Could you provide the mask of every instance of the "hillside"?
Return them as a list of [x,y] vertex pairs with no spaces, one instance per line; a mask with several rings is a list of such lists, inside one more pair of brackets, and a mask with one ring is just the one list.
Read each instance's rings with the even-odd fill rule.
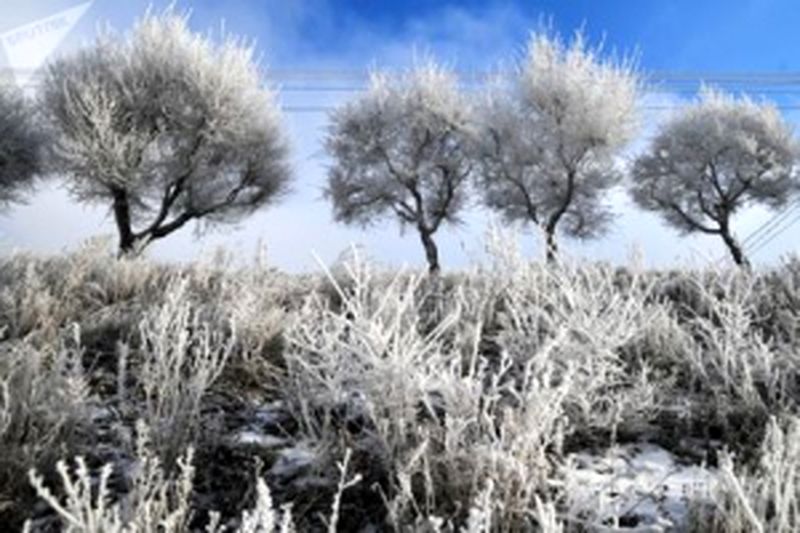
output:
[[431,277],[421,271],[387,272],[356,258],[316,275],[288,275],[261,265],[235,269],[219,261],[182,267],[162,265],[143,259],[117,260],[103,245],[88,245],[76,253],[54,257],[13,254],[0,260],[0,522],[17,531],[27,519],[32,531],[153,531],[163,519],[162,531],[270,531],[548,531],[795,531],[800,529],[800,364],[800,263],[793,259],[770,271],[708,270],[653,271],[586,263],[551,265],[524,259],[507,246],[493,245],[491,265]]

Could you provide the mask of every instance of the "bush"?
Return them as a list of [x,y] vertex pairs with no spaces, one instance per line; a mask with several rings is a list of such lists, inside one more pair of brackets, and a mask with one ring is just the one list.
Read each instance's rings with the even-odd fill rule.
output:
[[[507,238],[494,237],[489,264],[432,278],[421,272],[380,269],[355,255],[322,275],[287,276],[258,264],[236,268],[225,258],[175,268],[140,259],[117,261],[102,241],[60,258],[14,255],[0,259],[0,440],[1,512],[4,523],[44,530],[49,519],[80,530],[64,513],[113,528],[131,524],[140,504],[158,521],[182,508],[170,527],[175,531],[259,530],[255,523],[305,530],[354,530],[371,527],[402,531],[577,531],[607,526],[597,517],[573,515],[569,491],[581,454],[604,453],[628,443],[658,443],[679,460],[705,464],[720,476],[715,509],[696,499],[692,527],[717,531],[789,531],[795,524],[793,441],[798,411],[795,263],[761,273],[689,270],[666,273],[564,261],[550,266],[524,260]],[[149,479],[156,486],[134,504],[143,451],[132,436],[142,436],[137,419],[151,429],[146,452],[161,473]],[[23,480],[29,468],[41,473],[33,487],[56,509],[49,517]],[[75,468],[55,468],[58,457],[82,455]],[[181,488],[189,468],[185,450],[194,449],[190,488]],[[141,503],[162,494],[165,504]]]

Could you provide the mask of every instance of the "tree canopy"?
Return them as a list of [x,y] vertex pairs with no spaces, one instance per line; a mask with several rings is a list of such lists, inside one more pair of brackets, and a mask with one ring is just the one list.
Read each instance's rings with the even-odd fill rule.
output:
[[41,172],[41,150],[44,138],[34,119],[34,114],[29,103],[13,85],[0,84],[0,207],[10,202],[19,200],[21,192],[30,188],[37,173]]
[[399,76],[378,73],[372,74],[367,92],[333,112],[325,146],[333,160],[329,172],[326,196],[332,201],[335,219],[344,223],[367,226],[385,217],[397,219],[403,227],[411,226],[419,233],[431,271],[439,270],[438,252],[433,237],[443,223],[459,223],[458,214],[467,202],[466,184],[473,165],[466,133],[471,123],[471,106],[459,90],[455,76],[447,70],[432,63],[427,63]]
[[50,158],[54,170],[66,174],[71,192],[80,200],[112,204],[122,253],[129,253],[194,221],[209,224],[234,221],[275,200],[287,187],[290,174],[287,145],[275,96],[263,83],[262,74],[253,57],[253,48],[228,35],[218,45],[209,37],[189,30],[186,18],[170,10],[162,14],[148,14],[126,35],[105,33],[90,46],[48,65],[41,91],[41,103],[55,136]]
[[639,124],[637,108],[640,83],[633,64],[626,60],[617,61],[602,56],[602,49],[589,47],[580,32],[568,43],[547,31],[532,34],[526,55],[511,78],[497,80],[488,93],[480,115],[480,129],[476,146],[481,171],[476,173],[477,186],[487,206],[509,220],[535,224],[546,232],[549,259],[554,259],[557,248],[555,233],[558,228],[569,236],[585,238],[602,234],[612,214],[603,201],[603,196],[621,178],[613,157],[635,136]]
[[737,265],[747,265],[748,261],[731,228],[732,216],[747,204],[760,203],[775,209],[786,204],[797,184],[794,168],[797,155],[797,146],[791,128],[773,105],[754,102],[747,97],[737,98],[706,88],[696,103],[687,106],[660,128],[647,151],[636,160],[633,169],[632,197],[641,208],[659,213],[665,221],[683,233],[697,232],[721,236]]

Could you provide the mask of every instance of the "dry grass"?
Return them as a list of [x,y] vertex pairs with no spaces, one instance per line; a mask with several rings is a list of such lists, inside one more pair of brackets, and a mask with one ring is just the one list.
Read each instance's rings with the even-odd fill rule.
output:
[[[0,477],[0,519],[16,528],[29,518],[33,531],[58,524],[66,531],[222,531],[357,530],[368,525],[395,531],[580,531],[604,528],[590,516],[570,516],[566,491],[570,452],[598,450],[626,441],[653,441],[690,460],[719,463],[721,481],[714,510],[699,504],[686,530],[789,532],[797,530],[799,456],[797,446],[799,288],[796,261],[773,272],[685,271],[672,274],[588,264],[545,265],[522,259],[507,240],[494,239],[491,265],[433,278],[418,272],[386,272],[356,258],[318,276],[289,277],[260,265],[234,269],[226,260],[169,268],[141,259],[117,261],[102,242],[65,257],[43,258],[21,255],[0,258]],[[257,426],[270,437],[264,446],[236,447],[236,431]],[[280,405],[281,422],[259,422],[260,410]],[[58,457],[83,456],[76,469],[55,465]],[[24,473],[35,468],[34,486],[24,488]],[[55,513],[34,505],[38,493]]]

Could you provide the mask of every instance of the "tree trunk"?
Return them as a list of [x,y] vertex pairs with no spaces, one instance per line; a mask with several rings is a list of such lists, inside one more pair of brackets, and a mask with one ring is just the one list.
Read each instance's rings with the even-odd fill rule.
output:
[[[577,171],[575,168],[567,167],[567,187],[563,201],[557,211],[552,214],[548,219],[545,228],[547,250],[546,251],[546,259],[548,264],[552,264],[556,262],[558,254],[558,246],[556,238],[556,229],[559,222],[571,205],[573,200],[575,189],[575,183]],[[559,153],[561,153],[561,147],[559,147]]]
[[546,260],[549,265],[555,263],[558,255],[558,245],[555,232],[557,222],[550,221],[545,228],[546,244]]
[[726,223],[721,226],[720,235],[727,246],[735,263],[741,268],[746,270],[750,270],[750,263],[744,253],[742,248],[730,231]]
[[130,207],[126,191],[124,189],[116,188],[112,190],[113,202],[113,210],[116,224],[119,236],[119,256],[122,257],[130,255],[134,252],[136,241],[131,225]]
[[419,230],[421,241],[425,250],[426,257],[429,267],[429,273],[432,275],[437,274],[440,270],[438,255],[438,250],[435,241],[433,240],[431,232],[424,228],[419,228]]

